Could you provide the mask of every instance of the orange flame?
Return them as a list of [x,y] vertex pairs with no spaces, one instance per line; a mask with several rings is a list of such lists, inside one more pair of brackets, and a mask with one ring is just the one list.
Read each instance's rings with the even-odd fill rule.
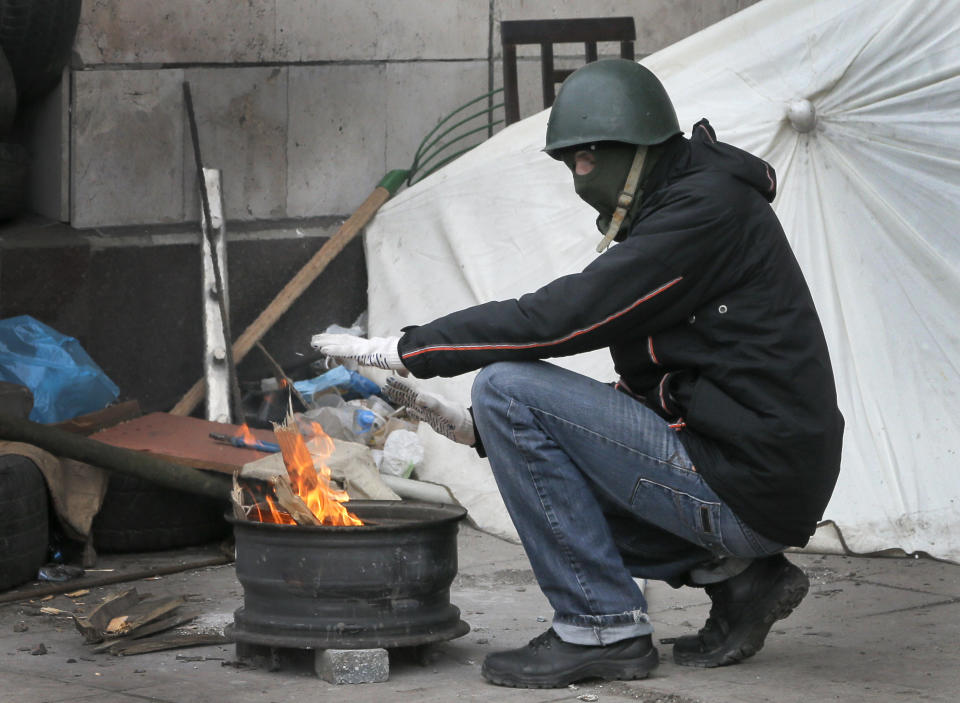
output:
[[294,422],[290,422],[291,426],[284,428],[278,427],[275,432],[292,487],[315,516],[325,525],[363,525],[362,521],[340,504],[349,500],[348,493],[335,489],[330,485],[331,472],[324,460],[331,455],[334,449],[334,443],[318,423],[311,423],[314,434],[311,443],[317,455],[316,460]]
[[261,517],[261,521],[277,523],[278,524],[296,524],[295,521],[290,514],[279,510],[270,496],[266,496],[266,500],[270,511],[270,520],[263,520]]
[[290,514],[277,508],[274,502],[270,496],[264,496],[269,509],[269,513],[265,514],[261,508],[261,504],[253,491],[246,487],[245,489],[252,499],[251,509],[256,515],[248,514],[248,519],[266,523],[279,524],[297,524]]
[[239,429],[235,435],[235,437],[240,437],[245,441],[249,443],[255,443],[257,440],[248,426],[245,422]]

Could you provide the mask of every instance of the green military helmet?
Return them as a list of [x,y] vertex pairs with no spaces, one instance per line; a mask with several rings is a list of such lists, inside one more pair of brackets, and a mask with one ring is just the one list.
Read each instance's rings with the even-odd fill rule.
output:
[[559,158],[558,152],[566,147],[604,141],[617,141],[640,146],[658,144],[681,132],[674,107],[662,84],[652,72],[636,62],[624,59],[607,59],[589,63],[577,70],[564,81],[552,107],[547,127],[545,151],[555,158]]

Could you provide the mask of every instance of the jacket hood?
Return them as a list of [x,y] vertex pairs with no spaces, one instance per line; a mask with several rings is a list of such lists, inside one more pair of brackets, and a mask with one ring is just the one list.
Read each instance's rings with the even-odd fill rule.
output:
[[776,195],[776,174],[774,168],[767,162],[739,148],[717,141],[715,131],[706,119],[702,119],[694,125],[690,141],[692,161],[726,172],[754,188],[769,202],[773,201]]
[[691,172],[706,169],[711,169],[725,172],[747,184],[761,194],[767,202],[772,202],[776,195],[776,174],[774,168],[768,163],[739,148],[717,141],[715,131],[705,118],[695,124],[690,139],[677,135],[663,144],[659,162],[643,185],[645,198],[654,193],[659,186],[666,182],[671,182]]

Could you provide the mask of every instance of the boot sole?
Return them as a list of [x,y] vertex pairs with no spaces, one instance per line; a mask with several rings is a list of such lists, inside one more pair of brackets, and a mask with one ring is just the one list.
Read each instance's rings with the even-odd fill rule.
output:
[[809,578],[798,568],[792,565],[788,569],[783,580],[774,591],[761,601],[766,613],[762,620],[746,623],[732,630],[721,648],[710,652],[681,652],[674,647],[673,656],[676,665],[703,668],[711,668],[736,664],[753,656],[762,649],[767,635],[775,621],[787,618],[809,592]]
[[585,663],[570,670],[537,676],[533,675],[529,676],[514,675],[506,672],[497,672],[489,671],[485,664],[481,670],[482,676],[491,683],[502,686],[516,688],[562,688],[584,679],[597,678],[607,680],[637,680],[646,678],[659,665],[659,654],[655,648],[642,657],[623,660],[606,660]]

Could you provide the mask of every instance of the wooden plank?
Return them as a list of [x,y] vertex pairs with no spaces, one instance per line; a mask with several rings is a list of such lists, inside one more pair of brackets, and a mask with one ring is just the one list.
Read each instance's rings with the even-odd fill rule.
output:
[[54,424],[53,426],[65,431],[86,436],[103,429],[111,427],[128,420],[141,416],[142,412],[137,400],[132,400],[110,406],[102,410],[82,415],[69,420]]
[[140,628],[126,636],[107,639],[102,643],[92,647],[91,651],[97,653],[108,651],[117,646],[118,642],[142,639],[174,628],[188,623],[196,619],[197,614],[181,614],[173,613]]
[[131,589],[108,597],[86,616],[74,616],[75,625],[88,643],[96,643],[103,640],[104,634],[111,622],[141,601],[141,597],[135,589]]
[[129,642],[123,640],[119,641],[108,651],[116,655],[128,656],[165,650],[228,643],[232,640],[224,635],[216,634],[192,634],[190,635],[170,635],[159,637],[136,640]]
[[185,598],[180,596],[158,600],[147,600],[128,610],[123,614],[121,621],[113,622],[107,627],[106,634],[113,636],[128,637],[140,628],[151,623],[160,618],[168,615],[186,602]]
[[277,475],[271,481],[279,506],[289,513],[298,525],[323,525],[322,521],[315,516],[303,500],[295,493],[287,476]]
[[[215,441],[208,436],[212,432],[233,436],[238,433],[240,426],[159,412],[155,412],[94,434],[90,438],[110,445],[143,452],[160,457],[177,464],[231,474],[245,464],[268,455],[255,450],[236,447]],[[251,431],[255,438],[270,442],[276,441],[272,431],[255,429]]]

